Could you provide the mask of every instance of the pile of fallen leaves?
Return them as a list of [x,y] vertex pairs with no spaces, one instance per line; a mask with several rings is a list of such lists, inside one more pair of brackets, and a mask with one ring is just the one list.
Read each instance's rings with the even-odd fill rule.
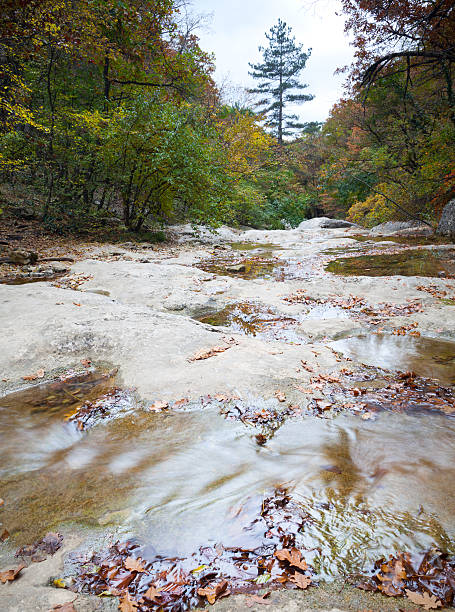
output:
[[[417,290],[427,292],[435,298],[440,299],[445,298],[455,300],[455,295],[448,297],[448,291],[444,290],[440,288],[435,285],[421,285],[416,287]],[[448,289],[455,290],[454,287],[447,287]]]
[[436,549],[420,554],[401,553],[391,557],[388,561],[381,559],[377,561],[370,575],[361,577],[354,582],[358,588],[371,591],[378,591],[388,596],[407,596],[413,603],[423,606],[426,610],[435,609],[445,606],[450,606],[454,603],[455,593],[455,557],[450,557]]
[[81,285],[93,279],[93,275],[85,275],[81,273],[77,273],[61,278],[53,282],[52,284],[54,287],[66,289],[77,290],[81,287]]
[[134,407],[134,401],[131,391],[117,388],[114,388],[107,393],[92,401],[87,401],[81,406],[74,411],[65,416],[65,420],[71,423],[75,423],[79,430],[86,430],[97,424],[101,421],[113,418],[120,413],[124,413]]
[[416,327],[418,327],[418,323],[414,322],[407,325],[403,326],[399,328],[395,328],[392,332],[393,335],[402,336],[409,335],[415,337],[420,337],[420,332],[416,330]]
[[21,547],[16,551],[15,556],[23,559],[28,557],[33,562],[40,562],[45,560],[48,555],[53,555],[61,548],[63,541],[63,536],[58,533],[48,533],[41,539],[36,542],[32,545]]
[[152,548],[133,541],[115,544],[103,555],[96,554],[87,559],[79,559],[79,573],[71,589],[77,591],[83,591],[105,596],[119,596],[121,612],[144,612],[150,610],[176,611],[187,610],[235,593],[255,593],[265,586],[271,590],[283,587],[306,589],[312,584],[312,571],[296,546],[298,535],[308,517],[284,490],[276,490],[273,495],[263,501],[260,515],[245,530],[263,530],[262,542],[255,548],[226,547],[219,544],[213,547],[202,547],[188,558],[168,557],[157,554]]

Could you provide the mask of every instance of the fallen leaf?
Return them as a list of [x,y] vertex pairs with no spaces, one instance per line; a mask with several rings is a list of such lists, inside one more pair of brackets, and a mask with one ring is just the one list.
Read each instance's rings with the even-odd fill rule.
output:
[[127,569],[131,571],[135,571],[141,573],[147,572],[146,571],[143,560],[139,558],[137,559],[136,559],[132,557],[127,557],[123,566]]
[[153,584],[147,591],[144,596],[146,598],[152,601],[156,602],[156,599],[161,598],[160,589],[157,589]]
[[188,398],[183,398],[174,402],[174,407],[178,407],[187,404],[189,402]]
[[82,361],[81,359],[81,364],[85,367],[87,368],[90,367],[91,363],[91,361],[87,359],[83,359]]
[[437,599],[434,595],[425,592],[421,594],[417,592],[409,591],[411,590],[406,589],[406,595],[412,602],[422,606],[427,610],[440,608],[442,605],[441,601]]
[[36,374],[38,378],[43,378],[45,374],[45,370],[41,368],[37,370]]
[[[58,533],[53,533],[51,532],[47,534],[40,540],[29,546],[22,547],[16,551],[15,556],[18,557],[31,557],[31,561],[38,562],[45,560],[47,554],[52,555],[58,550],[60,549],[63,542],[63,536]],[[40,553],[44,553],[44,556]]]
[[0,581],[4,584],[7,582],[14,581],[16,578],[20,573],[25,566],[25,564],[20,564],[17,568],[4,571],[5,572],[0,572]]
[[281,391],[279,390],[275,392],[275,396],[281,404],[282,403],[286,401],[286,395]]
[[228,582],[226,580],[222,580],[221,582],[217,584],[212,586],[208,586],[204,588],[199,588],[197,592],[201,596],[205,596],[210,604],[214,604],[218,597],[228,595],[230,591],[227,591]]
[[122,612],[135,612],[138,608],[138,604],[135,600],[131,598],[130,594],[127,591],[124,596],[120,598],[119,605],[119,610]]
[[0,536],[0,541],[4,542],[5,541],[9,538],[10,535],[8,531],[5,529]]
[[54,605],[50,612],[56,611],[63,612],[76,612],[76,610],[72,602],[65,602],[67,603]]
[[164,401],[159,401],[159,400],[154,402],[151,406],[149,406],[148,410],[152,412],[159,412],[167,408],[169,408],[169,403]]
[[0,506],[1,508],[4,504],[4,500],[2,499],[0,499]]
[[245,604],[247,607],[251,607],[256,604],[269,605],[273,604],[272,603],[272,602],[266,599],[270,596],[270,592],[268,592],[261,596],[255,595],[248,596],[246,599]]
[[298,573],[297,573],[290,577],[290,581],[291,581],[295,584],[301,589],[303,590],[307,588],[311,585],[312,581],[311,577]]
[[301,553],[295,548],[289,549],[285,549],[279,550],[274,553],[277,558],[282,561],[286,561],[290,563],[294,567],[296,567],[304,571],[308,569],[305,559],[301,559]]
[[28,381],[33,381],[37,379],[37,375],[35,374],[31,374],[33,375],[23,376],[22,379]]
[[230,346],[216,346],[209,349],[203,349],[194,354],[193,356],[188,359],[189,361],[204,360],[214,356],[220,353],[224,352],[230,348]]
[[374,419],[375,416],[374,413],[367,411],[361,415],[361,418],[364,420],[370,420]]

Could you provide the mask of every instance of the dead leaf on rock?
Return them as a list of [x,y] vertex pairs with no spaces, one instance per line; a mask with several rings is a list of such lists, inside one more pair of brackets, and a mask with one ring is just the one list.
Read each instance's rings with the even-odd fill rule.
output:
[[227,580],[223,580],[217,584],[212,586],[208,586],[204,588],[199,588],[197,592],[201,596],[205,596],[210,604],[214,604],[217,598],[222,596],[226,596],[231,592],[227,590],[228,584]]
[[152,412],[159,412],[165,409],[169,408],[169,403],[164,401],[159,401],[159,400],[154,402],[151,406],[149,406],[148,410]]
[[250,608],[251,607],[256,604],[266,605],[270,605],[273,603],[267,599],[270,597],[270,592],[268,592],[261,596],[255,595],[248,596],[245,601],[245,605]]
[[50,612],[58,611],[59,612],[76,612],[76,610],[72,602],[67,602],[63,604],[58,604],[54,606],[53,607]]
[[10,582],[15,580],[25,566],[25,564],[20,564],[17,568],[4,571],[5,572],[0,572],[0,580],[4,585],[6,582]]
[[39,562],[45,560],[46,555],[52,555],[61,548],[63,541],[63,536],[60,534],[51,532],[47,534],[40,540],[29,546],[22,547],[16,551],[15,556],[18,557],[31,557],[32,562]]
[[9,538],[10,535],[8,531],[5,529],[0,536],[0,541],[4,542],[5,541]]
[[91,361],[87,359],[83,359],[82,361],[81,359],[81,364],[85,367],[87,368],[90,367],[91,363]]
[[311,577],[298,573],[297,573],[290,577],[290,581],[297,585],[300,589],[304,590],[310,586],[312,582],[312,581]]
[[427,593],[429,592],[420,593],[411,591],[406,588],[406,595],[412,602],[422,606],[427,610],[440,608],[442,605],[441,601],[437,599],[434,595]]
[[209,349],[203,349],[199,351],[187,360],[189,361],[204,360],[224,352],[232,346],[216,346]]
[[136,559],[132,557],[127,557],[124,564],[125,568],[131,571],[135,571],[139,573],[142,573],[146,572],[145,565],[144,567],[144,563],[141,558]]
[[282,403],[286,401],[286,396],[283,391],[278,390],[275,392],[275,396],[278,400],[278,401]]

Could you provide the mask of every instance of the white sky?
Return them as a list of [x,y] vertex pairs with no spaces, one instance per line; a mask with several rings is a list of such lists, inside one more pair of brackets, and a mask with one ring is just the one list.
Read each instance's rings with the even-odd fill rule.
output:
[[214,77],[219,84],[226,78],[235,85],[250,86],[254,83],[248,75],[248,62],[256,62],[261,60],[261,55],[258,50],[259,45],[266,46],[267,41],[264,35],[280,18],[290,25],[298,43],[303,43],[305,50],[312,47],[312,54],[305,69],[301,74],[301,81],[310,85],[303,93],[312,93],[315,97],[314,101],[306,102],[292,109],[304,121],[322,121],[327,118],[330,108],[342,95],[343,75],[334,76],[335,69],[350,63],[353,51],[344,33],[344,20],[342,16],[336,16],[336,11],[340,13],[338,0],[192,0],[192,8],[195,13],[211,13],[208,26],[197,32],[203,50],[215,53],[217,70]]

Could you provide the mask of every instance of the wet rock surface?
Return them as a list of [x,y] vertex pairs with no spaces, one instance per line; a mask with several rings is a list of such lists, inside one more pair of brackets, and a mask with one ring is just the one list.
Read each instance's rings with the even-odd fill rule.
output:
[[[358,227],[324,228],[317,224],[313,229],[268,231],[222,229],[219,235],[183,227],[175,229],[180,244],[171,248],[99,247],[70,267],[70,273],[50,283],[0,287],[2,331],[0,422],[0,530],[9,532],[0,546],[1,571],[19,566],[14,552],[55,532],[63,536],[62,548],[42,562],[32,563],[0,589],[7,610],[35,609],[46,612],[55,604],[74,601],[76,610],[117,609],[118,598],[133,609],[187,609],[214,599],[216,609],[322,609],[361,610],[416,609],[406,590],[432,595],[424,580],[405,583],[398,602],[341,584],[350,575],[371,573],[377,560],[396,554],[424,555],[436,546],[447,559],[454,554],[454,427],[455,283],[447,276],[392,275],[388,267],[380,277],[330,275],[323,267],[355,247],[382,256],[387,246],[357,241]],[[413,259],[407,243],[393,245],[394,256]],[[447,606],[452,604],[447,590],[433,595]],[[225,273],[228,266],[245,265],[245,271]],[[452,565],[437,561],[447,575]],[[104,590],[111,597],[94,598]]]

